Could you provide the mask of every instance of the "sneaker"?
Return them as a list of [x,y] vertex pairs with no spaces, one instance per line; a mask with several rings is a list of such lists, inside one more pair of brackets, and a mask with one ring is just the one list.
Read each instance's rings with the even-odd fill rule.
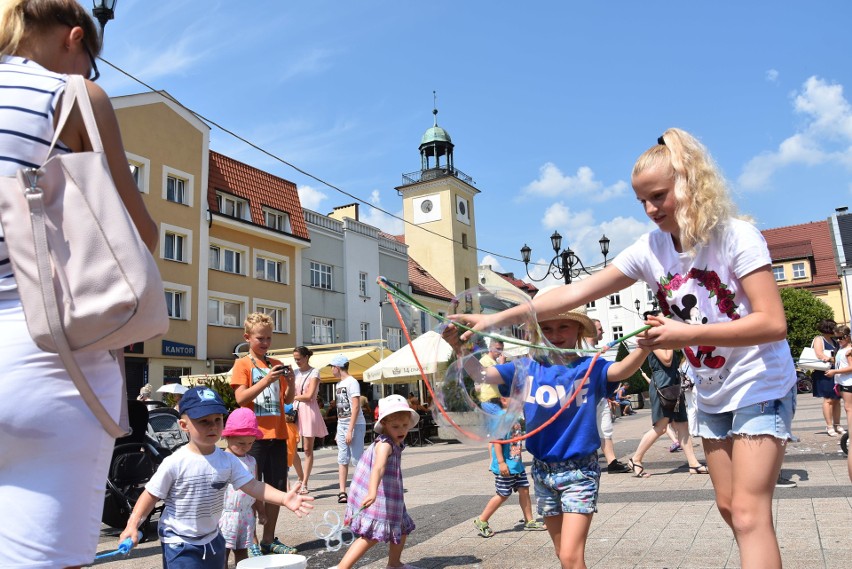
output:
[[834,429],[837,434],[841,436],[847,432],[841,425],[834,425]]
[[627,465],[615,459],[607,465],[607,473],[628,473],[632,472],[631,468]]
[[672,453],[682,450],[682,448],[679,442],[674,442],[669,448],[669,452]]
[[260,547],[263,554],[293,554],[297,553],[297,549],[294,547],[288,546],[280,542],[276,536],[271,544],[260,543]]
[[525,523],[523,530],[532,531],[541,531],[546,529],[544,523],[540,521],[534,520],[530,520]]
[[257,544],[253,544],[248,547],[248,557],[260,557],[264,555],[259,545]]
[[833,426],[831,427],[826,427],[826,432],[829,437],[834,437],[838,436],[838,433]]
[[792,480],[784,478],[779,475],[775,486],[778,488],[793,488],[797,487],[797,483]]
[[480,520],[478,517],[473,520],[473,523],[476,528],[481,536],[485,538],[489,538],[493,536],[494,533],[487,522]]

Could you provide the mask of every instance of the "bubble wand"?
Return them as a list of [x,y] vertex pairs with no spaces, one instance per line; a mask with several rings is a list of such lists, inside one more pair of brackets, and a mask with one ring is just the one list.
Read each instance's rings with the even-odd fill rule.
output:
[[[128,555],[131,550],[132,550],[133,546],[132,538],[129,537],[121,541],[117,549],[111,552],[96,555],[95,560],[101,559],[114,556],[121,555]],[[144,534],[140,531],[138,534],[138,540],[141,540]]]
[[[526,433],[510,439],[492,440],[487,442],[493,443],[508,444],[522,441],[538,433],[551,424],[572,404],[587,382],[594,366],[600,356],[612,347],[651,328],[650,324],[646,325],[618,339],[611,341],[599,350],[594,350],[594,355],[580,383],[574,390],[572,394],[555,414],[539,426]],[[378,277],[377,284],[389,293],[388,299],[400,323],[403,332],[409,345],[413,342],[406,325],[393,296],[399,296],[419,309],[423,306],[405,293],[390,283],[383,277]],[[440,413],[456,430],[471,439],[480,442],[485,441],[486,438],[466,430],[455,422],[448,414],[436,396],[432,386],[413,347],[411,351],[417,365],[420,375]],[[510,342],[507,337],[504,341],[533,348],[551,349],[569,353],[586,352],[591,350],[578,350],[549,347],[518,340]],[[471,328],[457,322],[453,322],[454,326],[495,339],[495,335],[475,331]],[[447,317],[435,314],[424,307],[422,309],[439,320],[450,321]],[[499,339],[503,339],[502,334]]]

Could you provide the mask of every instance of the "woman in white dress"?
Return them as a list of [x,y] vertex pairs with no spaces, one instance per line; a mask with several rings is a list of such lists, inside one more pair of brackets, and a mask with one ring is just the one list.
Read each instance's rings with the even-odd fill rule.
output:
[[296,393],[294,405],[297,407],[299,432],[302,438],[302,445],[304,454],[303,469],[303,478],[300,493],[305,494],[309,492],[308,484],[314,460],[314,441],[316,437],[324,437],[329,434],[317,402],[317,396],[320,383],[319,371],[310,366],[309,359],[313,354],[306,346],[299,346],[294,349],[293,357],[298,369],[294,370]]

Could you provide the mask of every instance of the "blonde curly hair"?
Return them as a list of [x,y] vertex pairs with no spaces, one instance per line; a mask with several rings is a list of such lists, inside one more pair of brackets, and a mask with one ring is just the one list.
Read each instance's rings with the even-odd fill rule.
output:
[[716,227],[737,215],[736,206],[732,200],[726,181],[707,150],[694,136],[679,128],[669,128],[658,140],[658,144],[645,151],[637,160],[632,170],[632,178],[649,169],[663,167],[668,168],[674,179],[674,194],[677,206],[675,216],[680,232],[679,238],[684,252],[693,252],[696,247],[707,242]]
[[245,334],[250,334],[258,327],[268,327],[273,330],[274,326],[274,321],[269,315],[264,313],[255,312],[249,314],[244,321],[244,328]]

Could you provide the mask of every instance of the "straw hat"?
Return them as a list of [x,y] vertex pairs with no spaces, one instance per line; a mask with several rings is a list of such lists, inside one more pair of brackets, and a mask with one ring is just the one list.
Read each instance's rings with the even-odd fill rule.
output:
[[[579,323],[581,327],[582,336],[587,337],[597,336],[597,331],[595,326],[591,319],[587,316],[587,311],[585,305],[583,305],[566,312],[550,317],[545,320],[538,318],[539,322],[559,320],[571,320]],[[542,296],[562,287],[562,285],[552,285],[539,290],[536,296],[536,300]]]

